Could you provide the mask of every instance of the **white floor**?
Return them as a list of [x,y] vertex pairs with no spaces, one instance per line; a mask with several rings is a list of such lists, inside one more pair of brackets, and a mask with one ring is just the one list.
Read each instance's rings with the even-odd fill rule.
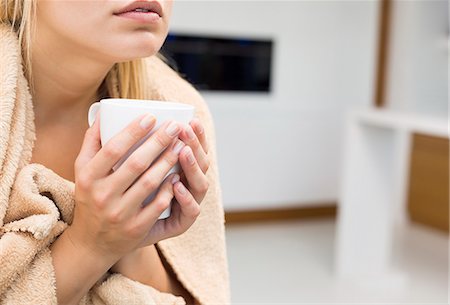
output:
[[392,260],[396,276],[389,282],[382,285],[372,285],[377,279],[368,279],[355,283],[344,283],[337,280],[333,273],[333,258],[335,223],[333,219],[323,219],[319,220],[299,220],[282,222],[253,224],[226,224],[227,247],[230,272],[232,305],[249,304],[373,304],[448,304],[448,236],[438,231],[417,225],[397,230]]

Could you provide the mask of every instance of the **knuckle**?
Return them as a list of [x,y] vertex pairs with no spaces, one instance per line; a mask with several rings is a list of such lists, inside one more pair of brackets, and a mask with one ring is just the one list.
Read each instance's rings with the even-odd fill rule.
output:
[[132,158],[129,158],[127,166],[128,166],[130,170],[134,173],[141,173],[147,169],[147,164],[141,160],[138,159],[134,157],[130,157]]
[[107,157],[113,159],[117,159],[121,157],[122,155],[122,151],[120,147],[116,144],[112,142],[111,143],[110,143],[104,148],[104,152]]
[[167,137],[162,134],[162,132],[156,132],[154,135],[153,139],[157,145],[159,145],[161,149],[165,148],[169,143],[168,142]]
[[143,136],[143,129],[141,128],[137,128],[133,126],[126,130],[127,135],[132,141],[136,142],[140,140]]
[[200,191],[204,193],[206,193],[208,191],[209,187],[209,183],[206,179],[205,182],[201,183],[200,187]]
[[154,178],[149,176],[144,176],[140,179],[142,179],[142,185],[145,189],[152,190],[156,189],[159,185],[158,181]]
[[153,204],[158,213],[161,213],[169,207],[171,201],[169,198],[169,200],[165,198],[159,198],[155,200]]
[[76,186],[77,186],[79,190],[84,191],[88,191],[90,188],[91,184],[87,179],[83,178],[79,178],[77,181]]
[[101,191],[93,194],[93,201],[96,206],[100,208],[103,208],[107,203],[110,197],[109,193],[105,191]]
[[123,214],[121,210],[113,210],[112,213],[111,211],[107,217],[107,220],[112,224],[118,224],[122,222],[123,218]]
[[199,217],[197,216],[199,216],[201,211],[199,206],[198,205],[197,203],[197,207],[194,209],[193,210],[192,214],[195,219]]
[[199,149],[201,145],[199,141],[197,140],[192,140],[190,143],[191,148],[194,152],[195,151]]

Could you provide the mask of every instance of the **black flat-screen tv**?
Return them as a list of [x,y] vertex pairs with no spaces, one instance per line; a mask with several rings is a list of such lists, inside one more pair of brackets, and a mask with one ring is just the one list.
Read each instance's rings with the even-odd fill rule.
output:
[[169,34],[160,52],[168,61],[170,65],[199,90],[227,91],[271,92],[272,56],[273,40],[199,36],[173,33]]

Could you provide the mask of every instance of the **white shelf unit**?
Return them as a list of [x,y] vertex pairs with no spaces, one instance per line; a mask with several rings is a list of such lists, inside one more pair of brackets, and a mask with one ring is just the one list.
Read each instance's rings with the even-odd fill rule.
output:
[[407,222],[406,213],[406,197],[412,134],[419,133],[434,136],[449,138],[448,119],[447,115],[440,117],[371,108],[348,111],[345,139],[339,201],[339,210],[337,222],[336,253],[335,264],[337,276],[342,279],[353,279],[372,277],[384,278],[393,272],[390,268],[390,258],[394,226]]

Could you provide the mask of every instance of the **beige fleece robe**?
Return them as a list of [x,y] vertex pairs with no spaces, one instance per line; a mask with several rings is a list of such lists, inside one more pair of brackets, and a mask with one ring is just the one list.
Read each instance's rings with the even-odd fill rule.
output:
[[[30,164],[35,135],[33,104],[27,82],[24,76],[17,36],[4,25],[0,25],[0,304],[57,304],[55,277],[49,245],[71,224],[74,207],[74,183],[63,178],[41,164]],[[201,205],[201,213],[192,227],[180,236],[160,241],[157,246],[173,269],[178,279],[200,304],[229,304],[229,279],[225,244],[224,219],[216,156],[215,130],[210,112],[205,102],[195,89],[159,59],[153,56],[146,59],[153,98],[190,104],[196,107],[196,115],[205,127],[206,135],[210,146],[209,153],[211,164],[207,174],[210,187]],[[159,291],[154,288],[132,280],[120,274],[107,274],[106,280],[97,282],[79,304],[121,304],[125,305],[142,304],[154,305],[165,304],[186,304],[183,298]]]

